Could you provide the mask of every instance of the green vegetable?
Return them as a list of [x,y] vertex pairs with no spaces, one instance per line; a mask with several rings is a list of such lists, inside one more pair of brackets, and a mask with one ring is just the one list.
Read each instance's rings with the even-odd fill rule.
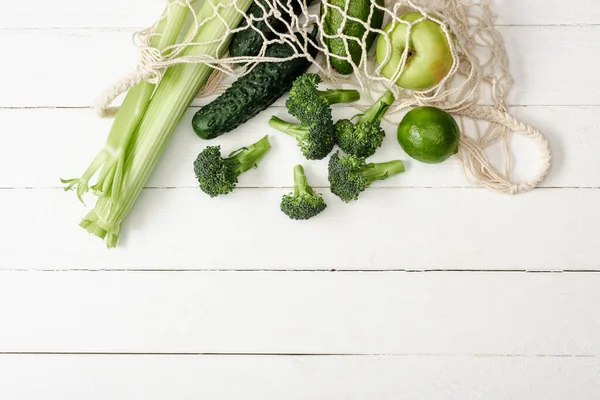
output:
[[291,114],[300,120],[303,124],[308,125],[315,121],[322,123],[326,120],[331,120],[331,109],[330,105],[338,103],[347,103],[354,102],[360,99],[360,95],[358,91],[354,90],[344,90],[344,89],[320,91],[317,87],[322,79],[316,74],[312,73],[308,73],[301,76],[295,80],[289,94],[289,97],[286,103],[286,107]]
[[294,192],[283,196],[281,203],[281,208],[282,212],[292,219],[297,220],[307,220],[322,212],[327,206],[323,198],[320,194],[314,192],[312,188],[308,184],[302,165],[297,165],[294,169]]
[[[68,188],[76,187],[79,197],[87,191],[89,179],[102,167],[97,183],[92,187],[99,198],[94,209],[83,219],[80,225],[89,232],[106,240],[107,247],[116,247],[119,237],[121,224],[133,206],[165,147],[173,131],[191,102],[213,72],[212,68],[203,64],[183,63],[169,68],[157,88],[145,82],[140,83],[130,90],[123,106],[117,115],[105,148],[99,155],[80,179],[64,181]],[[237,26],[253,0],[237,0],[233,8],[234,0],[214,0],[202,3],[196,18],[201,28],[191,27],[189,35],[194,35],[193,43],[202,43],[187,47],[181,56],[207,55],[218,58],[226,51],[228,45],[221,45],[221,40],[229,28]],[[170,11],[160,24],[153,45],[169,46],[178,37],[189,8],[178,0],[171,0],[169,6]],[[218,6],[218,17],[215,17],[214,6]]]
[[355,90],[334,90],[318,91],[317,86],[321,81],[319,76],[313,73],[309,73],[301,76],[294,81],[289,97],[286,103],[287,108],[290,113],[300,120],[301,124],[290,123],[273,116],[269,122],[270,126],[296,138],[304,156],[310,160],[320,160],[327,156],[334,147],[334,128],[330,104],[357,101],[361,95]]
[[[287,0],[256,0],[247,12],[247,16],[253,20],[252,26],[248,26],[244,29],[234,34],[229,49],[231,57],[248,57],[257,56],[260,52],[264,43],[263,35],[267,40],[271,40],[276,37],[276,33],[283,33],[287,32],[288,28],[287,24],[291,21],[290,11]],[[295,15],[301,13],[303,0],[290,0],[292,11]],[[273,13],[265,19],[263,18],[264,10],[271,11],[274,6],[279,14],[279,17]],[[306,0],[307,8],[313,0]]]
[[271,147],[267,135],[257,142],[245,148],[242,148],[230,154],[229,158],[223,158],[221,154],[220,146],[208,146],[199,154],[194,164],[194,170],[200,186],[201,190],[213,197],[230,193],[236,186],[240,175],[250,169],[257,167],[258,162],[263,158],[266,153]]
[[[229,88],[215,100],[197,112],[192,121],[192,127],[199,137],[205,139],[212,139],[232,130],[267,108],[291,88],[292,84],[296,78],[306,72],[311,64],[307,58],[299,57],[285,62],[266,62],[258,64],[251,72],[240,78]],[[292,45],[285,43],[276,43],[269,46],[267,53],[267,57],[282,58],[293,56],[296,52]],[[313,58],[316,54],[316,49],[310,46]]]
[[[323,20],[324,41],[331,54],[330,61],[332,67],[342,74],[347,75],[353,73],[353,65],[347,60],[348,56],[345,44],[347,42],[349,53],[354,64],[359,65],[363,56],[366,60],[366,54],[362,48],[362,40],[365,39],[366,51],[370,49],[377,35],[372,29],[381,29],[384,15],[384,11],[372,4],[371,0],[323,0],[321,4],[321,13]],[[332,6],[337,6],[342,10],[347,10],[346,15],[363,21],[365,25],[360,22],[346,19],[340,11]],[[341,38],[330,38],[341,33],[350,37],[346,40]],[[368,34],[365,26],[371,16],[370,26],[371,30]],[[378,6],[384,7],[384,0],[374,0]]]
[[340,148],[347,153],[359,157],[368,157],[374,154],[377,149],[381,146],[385,137],[385,131],[381,128],[380,123],[385,114],[395,99],[392,92],[386,91],[383,96],[364,113],[355,116],[351,119],[358,118],[356,124],[347,119],[342,119],[336,122],[335,127],[335,139]]
[[[82,201],[82,197],[89,189],[89,182],[97,172],[101,169],[97,182],[91,187],[97,195],[111,196],[115,199],[119,197],[124,173],[124,167],[127,147],[136,129],[142,120],[147,109],[156,86],[146,81],[142,81],[130,89],[125,98],[119,111],[116,116],[104,148],[96,157],[88,168],[80,178],[67,180],[61,179],[62,183],[66,184],[65,190],[76,188],[78,198]],[[161,52],[175,43],[188,12],[188,7],[177,3],[177,0],[170,0],[170,4],[166,8],[154,35],[149,46]]]
[[327,120],[318,121],[309,125],[295,124],[282,120],[274,116],[272,116],[269,122],[270,126],[295,138],[306,159],[311,160],[319,160],[324,158],[332,151],[334,146],[333,131],[333,124],[331,119]]
[[402,161],[398,160],[374,164],[375,163],[366,164],[364,158],[350,155],[339,157],[339,150],[331,158],[329,162],[329,180],[332,192],[346,202],[358,199],[360,193],[370,186],[376,180],[383,180],[404,171],[404,167]]

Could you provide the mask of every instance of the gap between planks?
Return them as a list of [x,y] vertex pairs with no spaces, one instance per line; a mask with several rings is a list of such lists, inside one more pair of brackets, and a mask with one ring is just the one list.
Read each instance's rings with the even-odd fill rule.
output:
[[224,352],[220,353],[208,352],[204,353],[192,352],[183,352],[179,353],[167,352],[0,352],[0,356],[7,355],[22,355],[57,356],[55,355],[68,356],[79,356],[83,355],[88,356],[196,356],[200,357],[205,356],[238,357],[375,357],[433,357],[456,358],[460,357],[491,358],[521,358],[525,359],[544,358],[600,358],[600,356],[592,354],[464,354],[460,353],[452,354],[422,353],[332,353],[254,353]]
[[318,269],[281,268],[269,269],[265,268],[243,269],[191,269],[175,268],[171,269],[161,268],[148,268],[134,269],[130,268],[120,269],[101,268],[93,269],[80,268],[58,269],[28,269],[24,268],[4,269],[0,269],[0,273],[7,272],[46,272],[57,273],[80,272],[139,273],[161,273],[165,272],[172,273],[212,273],[216,272],[221,273],[284,273],[407,273],[411,274],[416,273],[500,273],[504,274],[508,273],[523,274],[591,274],[600,273],[600,269],[583,270],[581,269],[556,269],[540,270],[518,269],[463,269],[459,268],[453,269],[385,269],[328,269],[324,268]]

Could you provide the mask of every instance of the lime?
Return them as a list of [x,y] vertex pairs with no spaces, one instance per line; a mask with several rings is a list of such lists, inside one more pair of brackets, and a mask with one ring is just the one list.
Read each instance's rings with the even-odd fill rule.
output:
[[446,112],[438,108],[426,106],[416,108],[410,111],[405,115],[398,128],[397,138],[400,145],[409,156],[419,161],[426,163],[441,163],[458,152],[460,134],[460,130],[454,118]]

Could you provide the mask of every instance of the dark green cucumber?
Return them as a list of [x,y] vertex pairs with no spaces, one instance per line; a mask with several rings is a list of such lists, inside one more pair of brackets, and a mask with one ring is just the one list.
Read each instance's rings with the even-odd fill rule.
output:
[[[192,121],[192,127],[199,137],[205,139],[212,139],[232,130],[267,108],[286,92],[290,89],[295,79],[306,72],[311,64],[307,58],[301,57],[283,62],[266,62],[258,64],[251,72],[235,81],[228,89],[215,100],[199,110],[195,115]],[[296,54],[295,49],[289,44],[273,43],[267,50],[267,57],[286,58]],[[316,51],[311,45],[311,56],[316,56]]]
[[[263,45],[263,39],[261,33],[269,40],[273,39],[276,34],[287,31],[286,22],[290,22],[291,18],[287,7],[282,7],[280,3],[287,4],[287,0],[255,0],[255,2],[250,8],[247,13],[248,17],[258,19],[258,20],[253,22],[254,28],[249,26],[233,35],[229,48],[230,57],[249,57],[258,55]],[[313,0],[291,0],[291,7],[296,16],[302,11],[301,4],[305,3],[308,7]],[[277,17],[273,15],[269,16],[266,21],[261,19],[264,14],[263,8],[266,10],[270,10],[274,1],[281,16]]]
[[[343,15],[336,9],[331,7],[327,7],[327,14],[325,15],[325,1],[321,1],[321,15],[324,15],[323,28],[323,32],[331,37],[339,34],[340,29],[343,34],[357,39],[359,41],[348,39],[348,47],[353,64],[359,65],[362,57],[362,47],[360,43],[366,31],[365,26],[356,21],[346,20],[345,25]],[[336,55],[346,57],[347,55],[343,38],[329,38],[325,37],[324,42],[332,56],[330,56],[330,62],[332,67],[342,74],[347,75],[353,73],[353,67],[351,63],[343,59],[334,56]],[[346,3],[349,3],[347,15],[361,20],[367,22],[370,14],[372,5],[371,0],[326,0],[330,5],[337,6],[343,10],[346,9]],[[384,15],[384,11],[374,6],[370,25],[372,29],[381,29]],[[370,32],[366,38],[367,52],[372,45],[377,35],[377,32]],[[384,0],[375,0],[376,4],[380,6],[384,6]]]

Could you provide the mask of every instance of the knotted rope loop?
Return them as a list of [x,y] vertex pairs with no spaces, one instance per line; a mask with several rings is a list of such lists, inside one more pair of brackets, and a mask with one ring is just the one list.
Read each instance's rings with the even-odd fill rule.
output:
[[155,33],[155,28],[154,26],[135,33],[134,32],[133,41],[140,49],[141,54],[139,63],[136,71],[126,76],[114,84],[107,90],[103,94],[97,101],[95,108],[101,117],[105,117],[114,116],[118,110],[118,107],[112,107],[111,105],[117,97],[126,92],[134,86],[143,81],[147,81],[156,85],[161,80],[165,70],[164,63],[165,59],[162,53],[158,50],[150,46],[150,42]]
[[[513,194],[529,191],[539,185],[547,176],[551,163],[551,153],[548,141],[541,132],[532,126],[524,123],[506,112],[490,106],[474,106],[463,110],[457,114],[474,119],[489,121],[490,125],[488,132],[500,132],[495,135],[484,135],[479,141],[462,134],[460,145],[459,154],[468,178],[472,182],[498,192]],[[521,134],[535,143],[541,156],[541,162],[537,173],[532,179],[526,182],[516,183],[511,181],[509,171],[502,173],[495,168],[484,153],[484,149],[498,140],[502,136],[509,132]],[[505,162],[508,170],[510,166],[510,153],[506,152]]]

